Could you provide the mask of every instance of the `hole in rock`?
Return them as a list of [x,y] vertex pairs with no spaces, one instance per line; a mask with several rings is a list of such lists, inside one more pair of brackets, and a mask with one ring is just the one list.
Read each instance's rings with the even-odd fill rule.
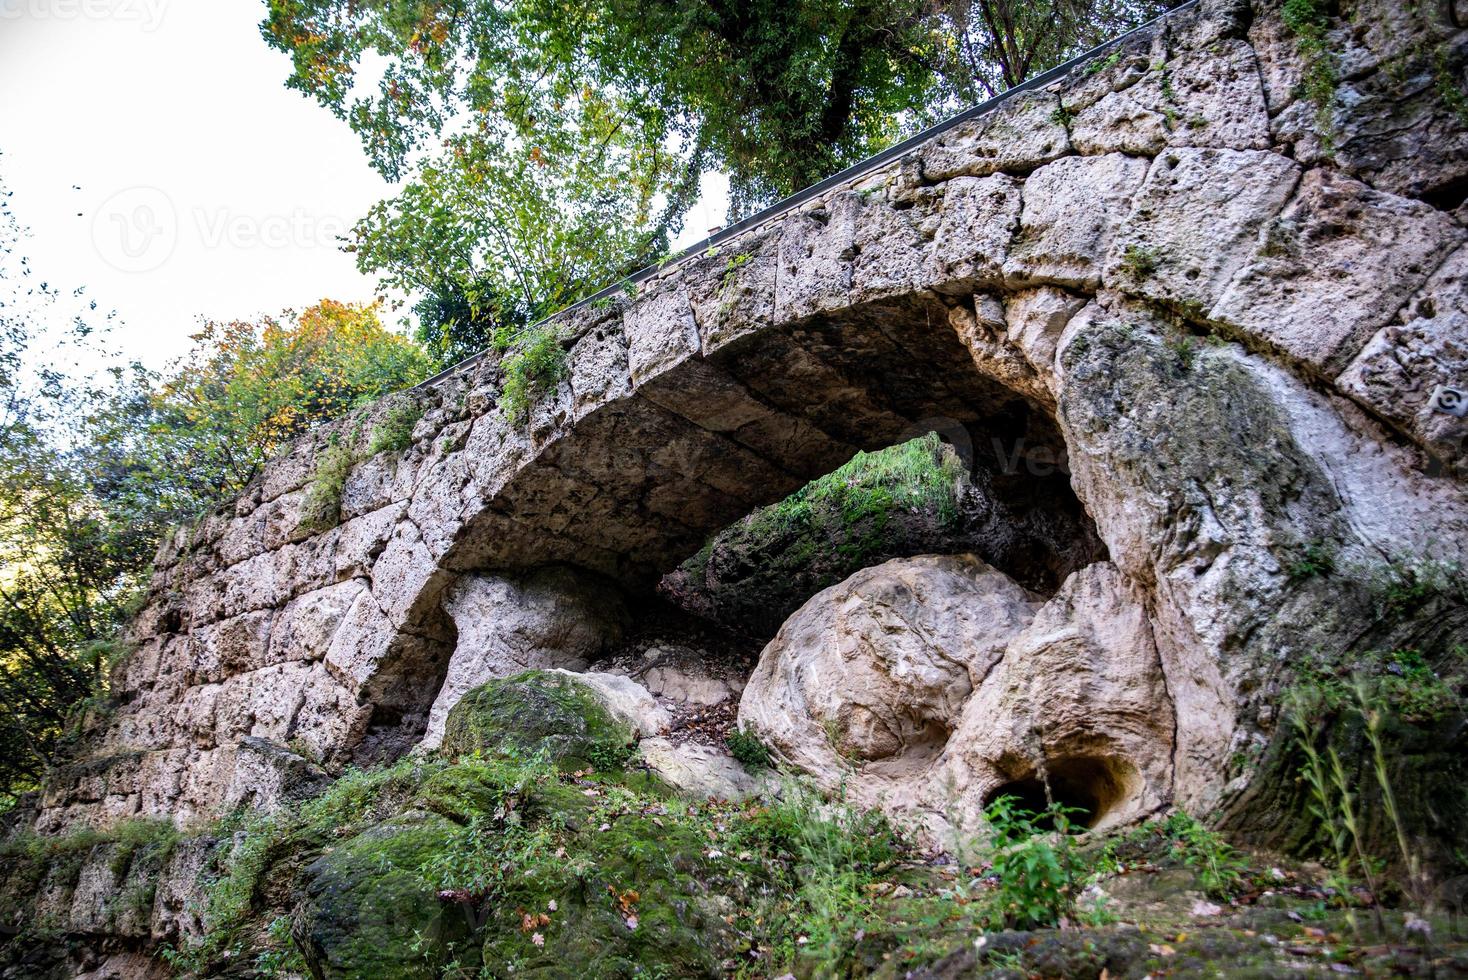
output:
[[[1116,757],[1075,756],[1048,761],[1046,770],[1050,790],[1047,797],[1045,782],[1038,772],[1005,783],[990,791],[984,799],[985,808],[1004,796],[1016,797],[1018,807],[1037,813],[1045,812],[1051,800],[1076,812],[1067,815],[1076,828],[1093,828],[1135,792],[1136,775],[1132,765]],[[1039,826],[1050,830],[1050,819],[1041,819]]]

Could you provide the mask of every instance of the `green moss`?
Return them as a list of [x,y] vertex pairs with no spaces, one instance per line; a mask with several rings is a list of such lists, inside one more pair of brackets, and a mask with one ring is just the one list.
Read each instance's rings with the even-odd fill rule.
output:
[[422,406],[410,398],[401,398],[389,407],[371,433],[366,452],[368,457],[384,452],[395,453],[405,450],[412,444],[412,432],[423,413]]
[[569,371],[567,354],[553,325],[542,325],[524,331],[517,335],[501,363],[504,379],[500,402],[504,415],[511,423],[519,424],[528,420],[531,411],[539,400],[554,389]]
[[356,835],[309,865],[302,874],[306,902],[301,927],[305,958],[326,976],[346,978],[401,977],[438,977],[447,951],[467,934],[469,925],[452,906],[441,904],[431,884],[419,873],[424,864],[465,831],[438,815],[408,812]]
[[321,533],[335,526],[340,522],[340,510],[345,482],[357,460],[351,445],[355,439],[346,439],[338,432],[331,436],[327,446],[317,458],[317,464],[301,507],[300,525],[304,528]]
[[628,728],[615,722],[595,694],[568,676],[542,672],[529,672],[510,678],[492,681],[470,692],[452,709],[446,723],[442,751],[449,755],[481,755],[525,759],[542,757],[566,769],[592,768],[605,771],[621,770],[635,749]]
[[771,632],[808,596],[879,560],[936,551],[961,528],[960,499],[963,462],[932,433],[877,452],[859,453],[837,470],[804,486],[777,504],[763,507],[718,534],[678,569],[696,593],[704,591],[715,577],[720,585],[715,594],[690,596],[690,608],[706,604],[711,618]]

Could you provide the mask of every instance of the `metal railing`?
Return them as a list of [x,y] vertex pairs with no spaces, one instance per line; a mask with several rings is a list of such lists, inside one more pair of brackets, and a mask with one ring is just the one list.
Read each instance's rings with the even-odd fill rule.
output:
[[[647,266],[536,322],[533,327],[614,295],[651,277],[666,268],[700,256],[723,243],[774,218],[787,213],[832,189],[881,168],[953,128],[994,111],[1016,96],[1042,88],[1070,74],[1073,70],[1119,46],[1180,11],[1196,6],[1201,0],[1188,0],[1178,6],[1108,41],[1021,83],[994,97],[950,117],[768,207],[684,248],[673,258]],[[469,356],[417,385],[412,390],[428,388],[478,362],[486,355],[487,349]]]

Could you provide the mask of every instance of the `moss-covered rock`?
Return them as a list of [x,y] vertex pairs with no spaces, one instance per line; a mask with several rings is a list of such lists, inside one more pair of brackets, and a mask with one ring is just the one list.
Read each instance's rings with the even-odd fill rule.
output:
[[978,446],[972,475],[956,451],[931,434],[872,453],[859,453],[843,466],[801,488],[781,502],[759,509],[714,536],[703,549],[662,580],[659,590],[684,610],[750,636],[768,637],[810,597],[865,568],[895,558],[929,554],[975,553],[1011,574],[1029,588],[1051,592],[1070,572],[1096,559],[1103,550],[1060,473],[1049,477],[1027,476],[1022,486],[984,446]]
[[468,931],[468,924],[455,906],[442,904],[431,884],[420,874],[423,865],[450,846],[450,838],[464,831],[441,816],[412,810],[357,835],[313,862],[302,873],[305,901],[296,933],[299,946],[316,976],[325,978],[436,977],[451,943]]
[[449,756],[481,755],[525,759],[542,755],[566,770],[588,768],[619,770],[632,755],[631,731],[614,720],[594,692],[563,674],[533,671],[509,678],[494,680],[470,692],[450,711],[441,750]]
[[[714,851],[686,826],[654,817],[638,815],[587,828],[572,840],[563,877],[538,893],[515,895],[514,911],[501,911],[488,922],[482,952],[486,966],[513,967],[516,975],[562,976],[569,962],[598,977],[679,976],[719,976],[720,957],[728,951],[731,930],[722,917],[735,907],[727,895],[743,864]],[[521,909],[529,909],[536,924],[527,930]]]

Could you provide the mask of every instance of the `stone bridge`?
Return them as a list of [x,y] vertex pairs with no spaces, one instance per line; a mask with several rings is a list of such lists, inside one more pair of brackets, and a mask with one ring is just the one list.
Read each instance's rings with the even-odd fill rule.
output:
[[[1040,740],[1123,756],[1131,796],[1207,809],[1248,797],[1253,762],[1274,733],[1276,693],[1289,661],[1313,650],[1447,641],[1465,631],[1461,607],[1387,619],[1374,604],[1373,581],[1415,562],[1450,568],[1468,544],[1463,420],[1434,406],[1438,385],[1468,386],[1468,137],[1460,110],[1467,37],[1462,3],[1361,0],[1330,30],[1332,101],[1323,109],[1304,95],[1309,64],[1272,0],[1202,0],[884,163],[659,270],[632,289],[555,317],[569,371],[523,423],[505,418],[500,365],[486,357],[297,441],[238,498],[165,542],[108,711],[95,711],[75,757],[53,774],[41,803],[40,829],[165,814],[182,823],[242,801],[270,805],[303,768],[391,756],[421,739],[461,632],[444,600],[464,578],[564,565],[639,596],[718,530],[850,458],[928,430],[964,432],[1000,506],[1055,515],[1056,532],[990,562],[1043,566],[1056,573],[1044,609],[1088,643],[1099,684],[1116,658],[1160,672],[1166,718],[1143,726],[1109,725],[1101,688],[1056,688]],[[302,515],[321,455],[354,452],[336,523],[324,530]],[[960,779],[981,790],[1013,775],[1014,747],[970,741]],[[409,448],[367,456],[372,431],[405,398],[422,410]],[[1098,534],[1107,560],[1079,569],[1068,536]],[[1336,575],[1301,574],[1302,558],[1325,550]]]

